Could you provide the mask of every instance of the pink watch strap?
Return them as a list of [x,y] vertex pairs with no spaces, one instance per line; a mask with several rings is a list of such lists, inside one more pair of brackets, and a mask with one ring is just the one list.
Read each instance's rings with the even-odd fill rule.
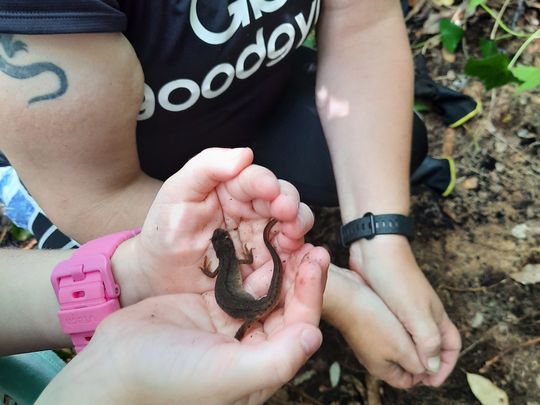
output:
[[71,258],[58,264],[52,272],[51,281],[60,306],[58,314],[62,330],[71,336],[76,352],[80,352],[88,343],[94,333],[97,326],[106,316],[120,308],[119,300],[120,290],[114,279],[111,267],[111,257],[122,242],[135,236],[140,233],[140,229],[124,231],[102,237],[88,242],[76,250]]

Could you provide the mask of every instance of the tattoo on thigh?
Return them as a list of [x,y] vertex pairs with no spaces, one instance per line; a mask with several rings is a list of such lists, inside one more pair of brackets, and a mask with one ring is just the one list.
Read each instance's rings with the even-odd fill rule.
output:
[[10,63],[7,59],[12,59],[20,51],[28,52],[27,45],[25,42],[15,39],[13,34],[0,34],[0,48],[3,49],[5,56],[0,53],[0,71],[13,78],[18,79],[27,79],[32,78],[46,72],[52,73],[56,75],[59,81],[59,86],[57,90],[53,92],[31,98],[28,102],[28,105],[41,101],[56,99],[66,93],[68,86],[68,82],[67,77],[63,69],[53,63],[45,62],[40,62],[21,66]]

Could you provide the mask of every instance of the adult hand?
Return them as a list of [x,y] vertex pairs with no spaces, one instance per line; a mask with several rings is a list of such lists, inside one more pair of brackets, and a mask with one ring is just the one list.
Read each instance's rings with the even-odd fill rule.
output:
[[290,264],[285,265],[286,288],[284,306],[276,310],[254,331],[240,342],[231,337],[229,317],[218,309],[212,294],[177,294],[150,298],[115,312],[101,323],[88,346],[66,366],[41,395],[37,403],[150,403],[203,403],[207,404],[248,403],[261,403],[292,377],[321,344],[322,336],[317,327],[321,311],[322,297],[329,260],[328,253],[323,249],[305,245],[302,249],[290,256]]
[[397,388],[410,388],[424,377],[424,368],[417,355],[414,343],[406,329],[380,298],[366,283],[358,273],[332,265],[330,265],[327,284],[324,297],[323,318],[339,330],[358,359],[367,369],[374,376]]
[[416,375],[415,380],[420,380],[427,385],[438,386],[442,384],[456,364],[461,346],[459,331],[450,320],[439,298],[418,266],[407,240],[403,236],[386,235],[369,241],[363,240],[351,246],[350,267],[361,274],[399,320],[412,338],[419,358],[424,368],[424,373]]
[[248,148],[229,149],[214,148],[203,151],[188,162],[183,168],[164,183],[150,208],[140,235],[123,243],[113,257],[113,266],[117,280],[122,288],[122,305],[128,305],[150,296],[182,292],[201,292],[209,290],[215,282],[203,274],[200,269],[206,255],[213,258],[210,241],[213,232],[217,227],[230,230],[240,256],[244,246],[254,251],[254,261],[250,268],[243,266],[243,270],[248,272],[258,268],[270,258],[262,240],[262,230],[272,216],[279,221],[279,233],[274,237],[281,260],[287,260],[289,254],[302,247],[304,234],[313,226],[313,215],[307,206],[300,203],[297,190],[288,183],[280,181],[267,169],[252,164],[253,152]]

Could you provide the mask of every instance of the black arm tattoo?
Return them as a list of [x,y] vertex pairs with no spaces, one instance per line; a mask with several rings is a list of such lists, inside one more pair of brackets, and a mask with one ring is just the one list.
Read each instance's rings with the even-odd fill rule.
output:
[[[66,93],[68,86],[68,82],[67,77],[63,69],[52,63],[46,62],[35,63],[23,66],[14,65],[10,63],[0,53],[0,71],[15,79],[26,79],[34,77],[42,73],[50,72],[56,75],[59,80],[59,87],[55,92],[31,98],[28,102],[28,105],[41,101],[55,99]],[[19,51],[23,51],[27,52],[27,44],[19,40],[15,40],[12,34],[0,34],[0,44],[7,58],[13,58]]]

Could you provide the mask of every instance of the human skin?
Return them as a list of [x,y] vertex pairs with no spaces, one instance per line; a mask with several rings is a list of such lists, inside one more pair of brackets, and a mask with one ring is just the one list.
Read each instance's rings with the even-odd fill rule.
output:
[[[139,168],[134,134],[137,114],[142,96],[143,80],[140,65],[127,40],[117,33],[49,36],[16,36],[28,44],[29,52],[18,56],[17,63],[46,60],[61,66],[66,72],[70,85],[65,95],[54,100],[26,105],[39,89],[55,88],[55,77],[44,76],[24,82],[0,74],[0,128],[0,147],[9,157],[21,178],[52,221],[68,234],[81,242],[112,232],[141,226],[162,183],[145,175]],[[408,213],[408,165],[412,91],[412,70],[405,32],[397,1],[384,0],[373,5],[370,1],[325,0],[319,28],[320,64],[318,83],[319,109],[333,159],[344,223],[369,211],[376,213]],[[362,277],[346,279],[338,268],[330,266],[329,287],[325,293],[324,316],[344,333],[356,354],[370,351],[371,356],[359,356],[369,370],[392,385],[408,388],[419,381],[433,385],[442,383],[455,364],[460,344],[457,332],[415,261],[408,242],[400,236],[385,236],[351,245],[351,269]],[[153,295],[179,290],[180,281],[166,282],[156,275],[151,284]],[[376,346],[365,349],[365,342],[374,337],[396,336],[389,349]],[[368,310],[343,294],[344,290],[354,294],[370,293]],[[442,358],[439,372],[427,374],[428,358]],[[138,287],[124,289],[134,300],[144,298]],[[27,282],[32,280],[13,271],[11,276]],[[18,269],[21,258],[23,252],[10,262]],[[385,325],[375,322],[374,318],[389,319]],[[367,316],[370,310],[378,316]],[[368,134],[352,138],[352,134]],[[416,351],[402,349],[412,346]],[[392,120],[386,118],[391,110]]]
[[[280,181],[267,169],[252,164],[253,155],[250,149],[214,149],[203,150],[164,184],[151,207],[139,235],[121,244],[115,252],[111,261],[114,276],[121,289],[121,306],[129,306],[151,296],[182,292],[202,294],[213,290],[215,283],[199,270],[206,257],[215,257],[211,245],[211,236],[215,228],[227,228],[238,246],[249,246],[254,252],[254,263],[242,268],[248,290],[258,296],[266,294],[259,288],[266,285],[272,271],[272,260],[261,238],[262,230],[270,217],[280,221],[275,226],[272,243],[284,264],[284,291],[288,291],[287,275],[295,273],[299,262],[298,258],[310,254],[324,258],[328,255],[323,249],[304,244],[304,234],[313,226],[313,214],[305,205],[299,202],[298,193],[290,184]],[[58,305],[49,281],[52,270],[57,263],[68,258],[71,251],[42,251],[2,250],[2,269],[0,277],[3,286],[11,286],[1,293],[0,318],[4,327],[0,339],[0,354],[5,354],[69,346],[69,340],[62,332],[56,315]]]
[[262,403],[296,374],[298,370],[320,346],[322,338],[318,325],[322,306],[322,296],[329,259],[327,252],[323,249],[305,245],[285,271],[288,282],[283,306],[249,331],[249,335],[240,342],[231,337],[231,319],[218,308],[213,291],[202,294],[181,294],[153,297],[117,311],[100,324],[90,344],[55,377],[38,399],[37,404],[104,403],[164,403],[249,404]]
[[[391,0],[376,1],[334,0],[326,2],[318,32],[319,60],[317,83],[317,104],[332,159],[343,222],[347,223],[369,212],[376,214],[409,214],[409,175],[413,94],[413,68],[406,30],[399,1]],[[350,248],[350,268],[361,276],[379,296],[398,319],[410,335],[418,356],[416,361],[409,356],[405,362],[401,361],[402,372],[385,379],[401,387],[409,387],[420,381],[428,385],[440,385],[454,368],[461,345],[459,333],[448,317],[440,300],[418,266],[406,237],[398,235],[386,235],[353,243]],[[351,336],[350,331],[344,331],[345,336]]]

